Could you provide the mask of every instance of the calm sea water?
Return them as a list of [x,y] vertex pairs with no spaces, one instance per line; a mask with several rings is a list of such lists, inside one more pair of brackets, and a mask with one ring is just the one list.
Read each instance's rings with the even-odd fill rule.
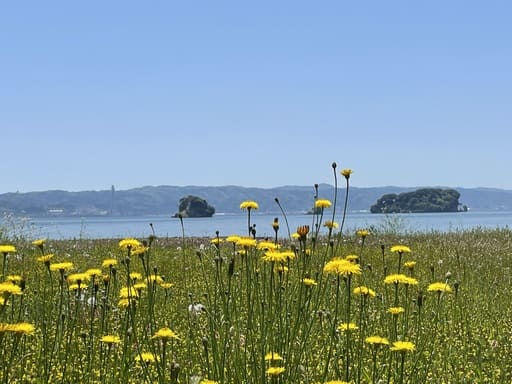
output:
[[[183,234],[179,219],[165,216],[142,216],[144,217],[41,218],[12,219],[2,224],[12,233],[32,238],[44,237],[49,239],[100,238],[146,237],[152,233],[152,226],[157,237],[178,237]],[[349,213],[346,218],[344,232],[364,228],[376,227],[380,229],[394,229],[402,231],[426,232],[437,231],[443,232],[468,230],[474,228],[512,228],[512,211],[471,211],[458,213],[435,213],[384,215],[365,213]],[[244,235],[247,231],[247,215],[242,213],[230,215],[216,215],[210,218],[183,219],[185,236],[199,236],[214,237],[217,229],[222,237],[233,234]],[[280,235],[284,237],[288,234],[284,218],[281,214],[263,214],[253,213],[250,222],[256,224],[257,236],[273,236],[272,222],[276,216],[280,223]],[[294,232],[299,225],[312,225],[313,216],[303,214],[287,215],[290,231]],[[336,216],[335,220],[339,222],[341,218]],[[320,229],[326,232],[325,228]]]

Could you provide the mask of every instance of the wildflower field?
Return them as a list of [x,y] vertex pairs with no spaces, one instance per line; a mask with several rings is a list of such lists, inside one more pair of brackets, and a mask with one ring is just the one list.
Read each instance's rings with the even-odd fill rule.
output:
[[[508,229],[479,229],[457,232],[405,233],[363,228],[351,234],[343,231],[345,212],[335,212],[337,196],[323,197],[317,192],[314,215],[305,216],[305,224],[288,232],[284,217],[273,220],[274,238],[260,239],[251,227],[251,212],[259,207],[256,201],[239,202],[247,214],[247,226],[237,234],[222,234],[222,228],[213,228],[209,240],[184,236],[178,239],[162,238],[58,241],[42,239],[2,239],[0,294],[0,383],[9,383],[431,383],[512,383],[512,317],[511,302],[512,232]],[[346,203],[350,172],[342,171],[347,184]]]

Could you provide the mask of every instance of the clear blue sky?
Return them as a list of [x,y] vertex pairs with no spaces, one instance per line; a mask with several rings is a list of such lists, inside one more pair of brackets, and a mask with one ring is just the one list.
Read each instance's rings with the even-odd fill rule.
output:
[[265,187],[333,182],[331,163],[355,170],[351,180],[353,186],[412,186],[491,187],[512,189],[512,139],[512,3],[508,1],[291,1],[13,1],[0,4],[0,137],[2,145],[0,193],[55,189],[76,190],[124,189],[146,185],[233,185]]

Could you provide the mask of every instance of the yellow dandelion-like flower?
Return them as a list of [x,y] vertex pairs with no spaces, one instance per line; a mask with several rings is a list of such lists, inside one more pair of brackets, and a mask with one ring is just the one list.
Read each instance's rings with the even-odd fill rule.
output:
[[62,273],[62,272],[70,270],[74,268],[74,264],[71,262],[63,262],[59,263],[55,263],[50,265],[50,270],[53,271],[58,271]]
[[403,352],[411,352],[415,350],[415,346],[414,343],[407,341],[395,341],[392,346],[391,349],[392,351]]
[[404,263],[404,267],[408,268],[410,270],[414,269],[415,265],[416,265],[416,261],[408,261]]
[[121,340],[119,336],[115,335],[106,335],[102,337],[101,336],[100,340],[102,343],[109,344],[117,344],[121,343]]
[[133,286],[131,287],[122,287],[120,290],[119,296],[121,299],[133,297],[138,297],[138,292]]
[[283,263],[287,260],[287,256],[281,252],[277,251],[267,251],[262,258],[263,261],[270,262],[276,262]]
[[379,336],[370,336],[365,339],[365,341],[366,343],[374,345],[389,345],[389,342],[387,338]]
[[335,229],[339,227],[339,224],[337,222],[329,220],[328,220],[324,222],[323,226],[328,228],[331,229]]
[[403,282],[403,284],[408,285],[418,285],[418,280],[412,277],[406,276],[406,277]]
[[138,272],[131,272],[129,275],[130,279],[133,281],[139,280],[142,279],[142,274]]
[[73,292],[79,290],[84,290],[88,288],[88,285],[85,283],[72,283],[74,284],[70,284],[68,288],[69,290],[69,291]]
[[299,239],[301,237],[299,233],[295,232],[290,236],[294,239]]
[[147,281],[150,283],[155,283],[160,284],[164,282],[163,278],[159,275],[155,274],[152,274],[147,277]]
[[18,323],[10,324],[6,323],[0,324],[0,334],[4,332],[10,332],[22,335],[33,335],[35,331],[35,327],[33,324],[22,322],[24,323]]
[[115,259],[109,258],[111,259],[107,259],[103,260],[102,265],[102,267],[107,268],[109,268],[117,265],[118,263],[119,262]]
[[341,171],[341,175],[345,177],[347,179],[349,179],[351,175],[354,172],[350,169],[344,169]]
[[39,262],[45,263],[45,264],[49,263],[54,256],[54,254],[47,254],[45,255],[40,256],[35,259]]
[[158,285],[161,287],[165,289],[168,289],[174,286],[174,284],[169,282],[162,282]]
[[8,275],[6,279],[6,280],[11,282],[14,283],[19,283],[23,281],[25,279],[20,275]]
[[400,283],[404,284],[408,284],[409,281],[407,276],[403,274],[392,274],[385,277],[384,282],[386,284],[400,284]]
[[256,247],[257,243],[255,239],[247,237],[240,237],[236,244],[241,247],[247,248],[252,247]]
[[121,298],[118,302],[118,306],[124,308],[128,307],[130,304],[130,300],[127,298]]
[[133,238],[127,238],[120,240],[118,244],[119,248],[123,250],[131,250],[142,246],[142,244],[137,240]]
[[259,207],[258,203],[254,201],[247,200],[247,201],[242,202],[240,205],[240,209],[245,209],[249,210],[254,209],[258,209]]
[[302,281],[304,285],[308,286],[309,287],[316,286],[317,284],[317,283],[314,279],[308,278],[304,278]]
[[428,286],[427,291],[432,292],[436,292],[443,293],[441,292],[450,293],[454,292],[452,290],[452,289],[449,284],[442,282],[437,282],[433,283]]
[[226,238],[226,242],[230,242],[231,243],[236,244],[240,238],[240,236],[236,235],[231,235]]
[[282,273],[287,273],[289,270],[290,269],[286,266],[281,264],[277,264],[274,269],[275,272]]
[[348,331],[357,330],[358,328],[358,326],[354,323],[350,322],[352,323],[342,323],[338,326],[338,330],[343,331]]
[[386,311],[389,313],[395,316],[401,314],[405,312],[405,309],[402,307],[391,307]]
[[11,253],[17,252],[15,246],[11,245],[0,245],[0,253],[6,254]]
[[360,258],[356,255],[348,255],[344,258],[347,260],[351,262],[357,262],[359,259]]
[[285,368],[283,367],[270,367],[266,369],[266,374],[270,376],[277,376],[281,374],[285,371]]
[[396,246],[392,246],[390,250],[392,251],[390,252],[402,254],[403,253],[410,253],[411,251],[411,250],[408,246],[402,245],[394,245]]
[[201,384],[219,384],[218,381],[211,380],[207,379],[203,379],[198,383]]
[[369,231],[364,229],[359,229],[361,230],[357,230],[356,235],[362,238],[368,237],[367,236],[369,235]]
[[154,354],[150,352],[142,352],[135,357],[135,360],[139,362],[150,363],[154,362],[158,360],[158,357]]
[[32,241],[32,245],[39,247],[41,247],[46,243],[47,239],[46,238],[42,238],[40,239],[39,239]]
[[352,383],[341,380],[331,380],[323,383],[326,384],[350,384]]
[[266,250],[277,250],[279,247],[279,245],[274,243],[275,242],[267,241],[261,241],[257,243],[257,249]]
[[139,246],[132,249],[131,250],[131,254],[134,255],[142,255],[149,251],[149,247],[146,247],[142,245]]
[[364,296],[374,298],[376,295],[375,291],[365,286],[362,286],[354,288],[353,293],[356,295]]
[[276,352],[270,352],[266,354],[264,358],[265,361],[279,361],[284,359]]
[[2,296],[0,296],[0,307],[6,305],[6,299]]
[[67,282],[70,284],[76,283],[79,284],[83,282],[86,282],[90,280],[90,275],[86,273],[77,273],[73,274],[70,274],[67,278]]
[[147,288],[147,284],[144,282],[139,282],[135,284],[134,283],[133,288],[138,291],[139,291]]
[[164,327],[160,329],[152,336],[152,339],[163,339],[168,340],[173,339],[180,340],[180,339],[176,333],[169,328],[168,327]]
[[0,295],[22,295],[22,291],[21,287],[17,285],[10,281],[6,281],[8,282],[4,282],[0,283]]
[[210,239],[210,243],[214,245],[218,245],[223,242],[223,239],[218,237],[217,237]]
[[332,204],[330,200],[326,199],[317,199],[315,202],[315,208],[317,208],[322,209],[331,207]]
[[93,268],[86,270],[86,272],[84,272],[92,278],[96,277],[97,276],[101,276],[102,274],[102,273],[101,269]]
[[324,273],[330,273],[334,274],[347,276],[352,275],[360,275],[362,271],[359,265],[351,262],[345,259],[336,258],[326,263],[324,267]]

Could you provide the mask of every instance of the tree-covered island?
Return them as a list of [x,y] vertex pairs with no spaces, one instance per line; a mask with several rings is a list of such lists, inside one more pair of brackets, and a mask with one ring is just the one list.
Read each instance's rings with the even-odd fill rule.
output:
[[460,192],[452,189],[428,188],[424,188],[411,192],[405,192],[398,194],[385,194],[377,200],[376,204],[372,205],[370,209],[371,213],[412,213],[435,212],[451,212],[466,211],[467,207],[459,203]]

